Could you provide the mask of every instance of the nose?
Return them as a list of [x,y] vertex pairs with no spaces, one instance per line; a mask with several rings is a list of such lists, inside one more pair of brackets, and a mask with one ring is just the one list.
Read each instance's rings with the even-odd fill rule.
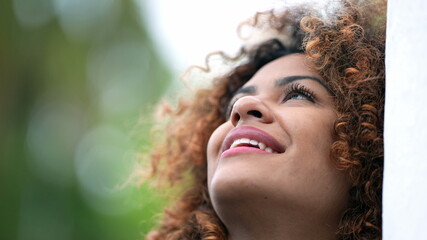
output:
[[237,100],[234,105],[231,113],[230,120],[231,118],[231,123],[235,126],[242,122],[252,121],[256,121],[264,123],[269,123],[273,122],[273,116],[270,110],[259,98],[252,96],[246,96]]

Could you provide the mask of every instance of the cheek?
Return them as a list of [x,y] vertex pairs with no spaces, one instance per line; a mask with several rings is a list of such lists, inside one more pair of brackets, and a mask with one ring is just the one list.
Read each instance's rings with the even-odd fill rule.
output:
[[208,174],[208,180],[210,181],[211,178],[213,174],[214,173],[218,163],[218,159],[221,153],[222,144],[227,134],[231,129],[232,127],[231,123],[227,122],[218,127],[212,134],[209,139],[207,147],[207,152]]
[[293,138],[302,145],[307,148],[313,148],[324,151],[326,148],[329,153],[329,149],[333,141],[333,125],[336,118],[335,113],[328,111],[324,112],[322,111],[321,113],[306,115],[301,119],[295,122],[293,129]]
[[336,208],[343,209],[347,203],[347,197],[350,186],[347,180],[344,172],[337,170],[330,156],[330,151],[333,140],[333,126],[336,118],[335,113],[330,111],[319,114],[305,114],[303,118],[297,119],[288,127],[292,141],[292,151],[290,157],[292,160],[289,167],[292,171],[294,181],[299,183],[298,188],[292,190],[302,199],[306,199],[307,206],[320,206],[325,209],[332,209]]

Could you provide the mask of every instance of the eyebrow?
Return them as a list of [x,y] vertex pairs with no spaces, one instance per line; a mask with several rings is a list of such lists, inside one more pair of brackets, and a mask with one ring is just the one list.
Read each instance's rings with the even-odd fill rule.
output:
[[233,95],[234,96],[238,94],[252,94],[256,92],[256,87],[254,86],[246,86],[248,87],[243,87],[238,89]]
[[282,78],[276,81],[275,86],[278,87],[288,84],[294,81],[305,79],[308,79],[313,80],[317,82],[323,86],[324,88],[330,92],[331,92],[330,90],[325,84],[322,80],[316,77],[310,76],[300,75],[296,75],[294,76],[290,76]]

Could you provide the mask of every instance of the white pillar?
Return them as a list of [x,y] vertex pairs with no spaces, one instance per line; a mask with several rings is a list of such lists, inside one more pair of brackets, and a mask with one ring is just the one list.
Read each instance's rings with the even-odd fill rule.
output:
[[385,160],[383,206],[383,234],[384,240],[420,239],[427,239],[427,12],[427,1],[423,0],[388,0],[388,9],[386,55],[386,95],[385,118]]

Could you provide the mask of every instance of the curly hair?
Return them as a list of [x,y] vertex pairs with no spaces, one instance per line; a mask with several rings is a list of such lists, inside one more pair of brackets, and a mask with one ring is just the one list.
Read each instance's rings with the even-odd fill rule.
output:
[[[163,141],[158,143],[151,154],[152,173],[162,181],[175,185],[186,185],[180,196],[166,211],[157,229],[148,234],[147,240],[179,239],[227,240],[227,230],[213,210],[207,187],[207,173],[206,148],[209,137],[216,128],[226,121],[225,107],[235,91],[248,81],[262,66],[282,56],[293,53],[305,53],[332,92],[335,106],[338,116],[334,124],[334,141],[331,147],[331,156],[337,168],[347,172],[352,184],[349,194],[350,198],[347,210],[343,214],[337,232],[338,239],[381,239],[381,232],[383,157],[383,126],[385,83],[385,67],[384,58],[385,44],[386,0],[369,1],[343,0],[338,6],[325,12],[320,12],[304,6],[297,6],[280,12],[274,11],[259,13],[249,22],[243,23],[259,30],[272,30],[276,36],[255,45],[243,47],[235,59],[244,57],[245,61],[226,74],[214,79],[210,89],[198,89],[192,99],[181,99],[176,109],[165,107],[165,111],[169,117]],[[233,60],[222,54],[223,59]]]

